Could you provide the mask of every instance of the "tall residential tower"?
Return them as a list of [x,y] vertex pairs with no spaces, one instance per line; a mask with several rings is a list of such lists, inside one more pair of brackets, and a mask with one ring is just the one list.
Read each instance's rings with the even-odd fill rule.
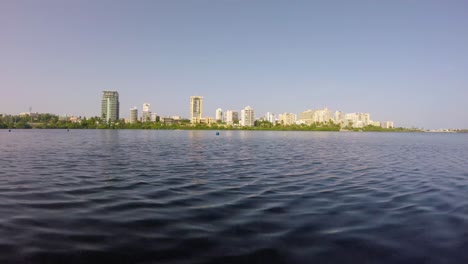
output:
[[103,93],[101,103],[101,117],[107,122],[115,121],[119,120],[119,95],[117,91],[103,91]]
[[142,116],[141,120],[142,122],[146,122],[151,121],[151,117],[150,104],[148,103],[144,103],[143,105],[142,112]]
[[138,112],[137,107],[132,107],[134,108],[130,108],[130,123],[137,123],[138,117]]
[[203,97],[201,96],[191,96],[190,99],[190,117],[191,123],[200,123],[201,119],[202,119],[203,103]]
[[216,121],[220,121],[222,122],[224,121],[223,110],[220,108],[218,108],[215,113],[215,117]]
[[255,119],[254,116],[254,111],[249,105],[242,110],[241,111],[241,126],[254,126]]

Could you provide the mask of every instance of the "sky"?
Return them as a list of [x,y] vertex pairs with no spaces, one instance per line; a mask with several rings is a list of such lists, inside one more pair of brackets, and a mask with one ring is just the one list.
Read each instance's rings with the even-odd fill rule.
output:
[[164,116],[179,115],[188,118],[190,95],[204,95],[204,116],[215,116],[215,109],[238,110],[251,105],[257,117],[267,113],[299,112],[309,109],[327,108],[347,112],[367,112],[377,121],[393,120],[396,126],[430,128],[468,128],[468,0],[436,0],[339,1],[211,0],[137,0],[133,1],[105,0],[0,0],[0,113],[17,114],[21,112],[48,112],[62,115],[99,116],[102,90],[117,90],[120,95],[121,117],[129,117],[129,108],[137,106],[140,111],[143,103],[150,103],[152,111]]

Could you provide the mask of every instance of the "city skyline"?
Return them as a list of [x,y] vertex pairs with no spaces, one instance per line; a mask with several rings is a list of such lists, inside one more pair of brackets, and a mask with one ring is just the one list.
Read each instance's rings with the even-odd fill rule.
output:
[[206,99],[203,111],[211,116],[217,108],[240,110],[249,104],[258,113],[299,113],[307,109],[338,109],[346,113],[357,112],[371,113],[376,120],[393,120],[398,126],[431,128],[468,128],[468,112],[465,107],[468,96],[468,77],[465,72],[468,67],[467,2],[414,1],[392,1],[377,3],[366,1],[299,1],[292,3],[277,1],[248,1],[228,2],[208,1],[200,3],[166,1],[130,3],[125,1],[63,2],[45,0],[40,2],[4,0],[0,4],[0,58],[0,93],[0,113],[11,114],[27,112],[30,106],[34,111],[81,116],[100,116],[98,94],[103,90],[118,90],[121,98],[120,116],[129,117],[129,108],[150,102],[152,111],[163,116],[188,115],[186,98],[201,93]]

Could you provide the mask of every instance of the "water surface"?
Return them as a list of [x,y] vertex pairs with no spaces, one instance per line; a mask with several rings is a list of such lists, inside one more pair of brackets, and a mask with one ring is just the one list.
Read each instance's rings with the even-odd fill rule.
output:
[[253,131],[221,131],[219,137],[212,131],[47,130],[0,130],[0,263],[7,263],[356,263],[468,263],[468,134],[397,133],[279,132]]

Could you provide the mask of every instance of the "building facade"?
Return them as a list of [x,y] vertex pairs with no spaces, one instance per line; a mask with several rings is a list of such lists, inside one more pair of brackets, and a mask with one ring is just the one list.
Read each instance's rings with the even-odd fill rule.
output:
[[331,114],[329,109],[327,108],[323,108],[325,109],[316,110],[314,113],[314,119],[313,117],[314,122],[329,122],[331,118]]
[[267,112],[265,116],[265,120],[273,124],[277,123],[276,122],[276,119],[275,114],[271,113],[272,112]]
[[352,126],[358,128],[363,127],[369,125],[371,121],[369,113],[347,113],[349,114],[345,114],[345,119],[348,123],[352,123]]
[[315,111],[313,110],[307,110],[300,113],[299,112],[298,121],[300,121],[302,123],[310,125],[314,123],[314,117]]
[[130,108],[130,117],[129,122],[132,123],[132,124],[137,122],[138,120],[138,111],[137,107],[132,107],[134,108]]
[[239,116],[237,111],[227,110],[225,113],[225,121],[228,125],[232,125],[238,122],[239,120]]
[[142,122],[146,122],[151,121],[151,117],[150,104],[148,103],[144,103],[142,109],[142,115],[141,120]]
[[343,123],[345,120],[345,114],[341,111],[335,111],[334,115],[333,120],[336,124]]
[[220,121],[222,122],[224,121],[223,110],[220,108],[219,107],[216,111],[215,116],[216,121]]
[[119,95],[117,91],[103,91],[101,103],[101,117],[107,122],[111,122],[119,120]]
[[249,106],[248,106],[241,110],[241,126],[247,126],[249,127],[254,126],[255,118],[254,114],[254,110]]
[[150,121],[153,122],[158,122],[160,121],[160,117],[156,114],[158,113],[151,113]]
[[190,99],[190,117],[191,123],[200,123],[202,118],[203,108],[203,97],[201,96],[191,96]]
[[386,122],[381,122],[382,129],[383,128],[394,128],[394,124],[393,121],[384,121]]
[[295,124],[296,120],[296,115],[292,113],[286,113],[280,114],[279,123],[283,125],[290,125]]

